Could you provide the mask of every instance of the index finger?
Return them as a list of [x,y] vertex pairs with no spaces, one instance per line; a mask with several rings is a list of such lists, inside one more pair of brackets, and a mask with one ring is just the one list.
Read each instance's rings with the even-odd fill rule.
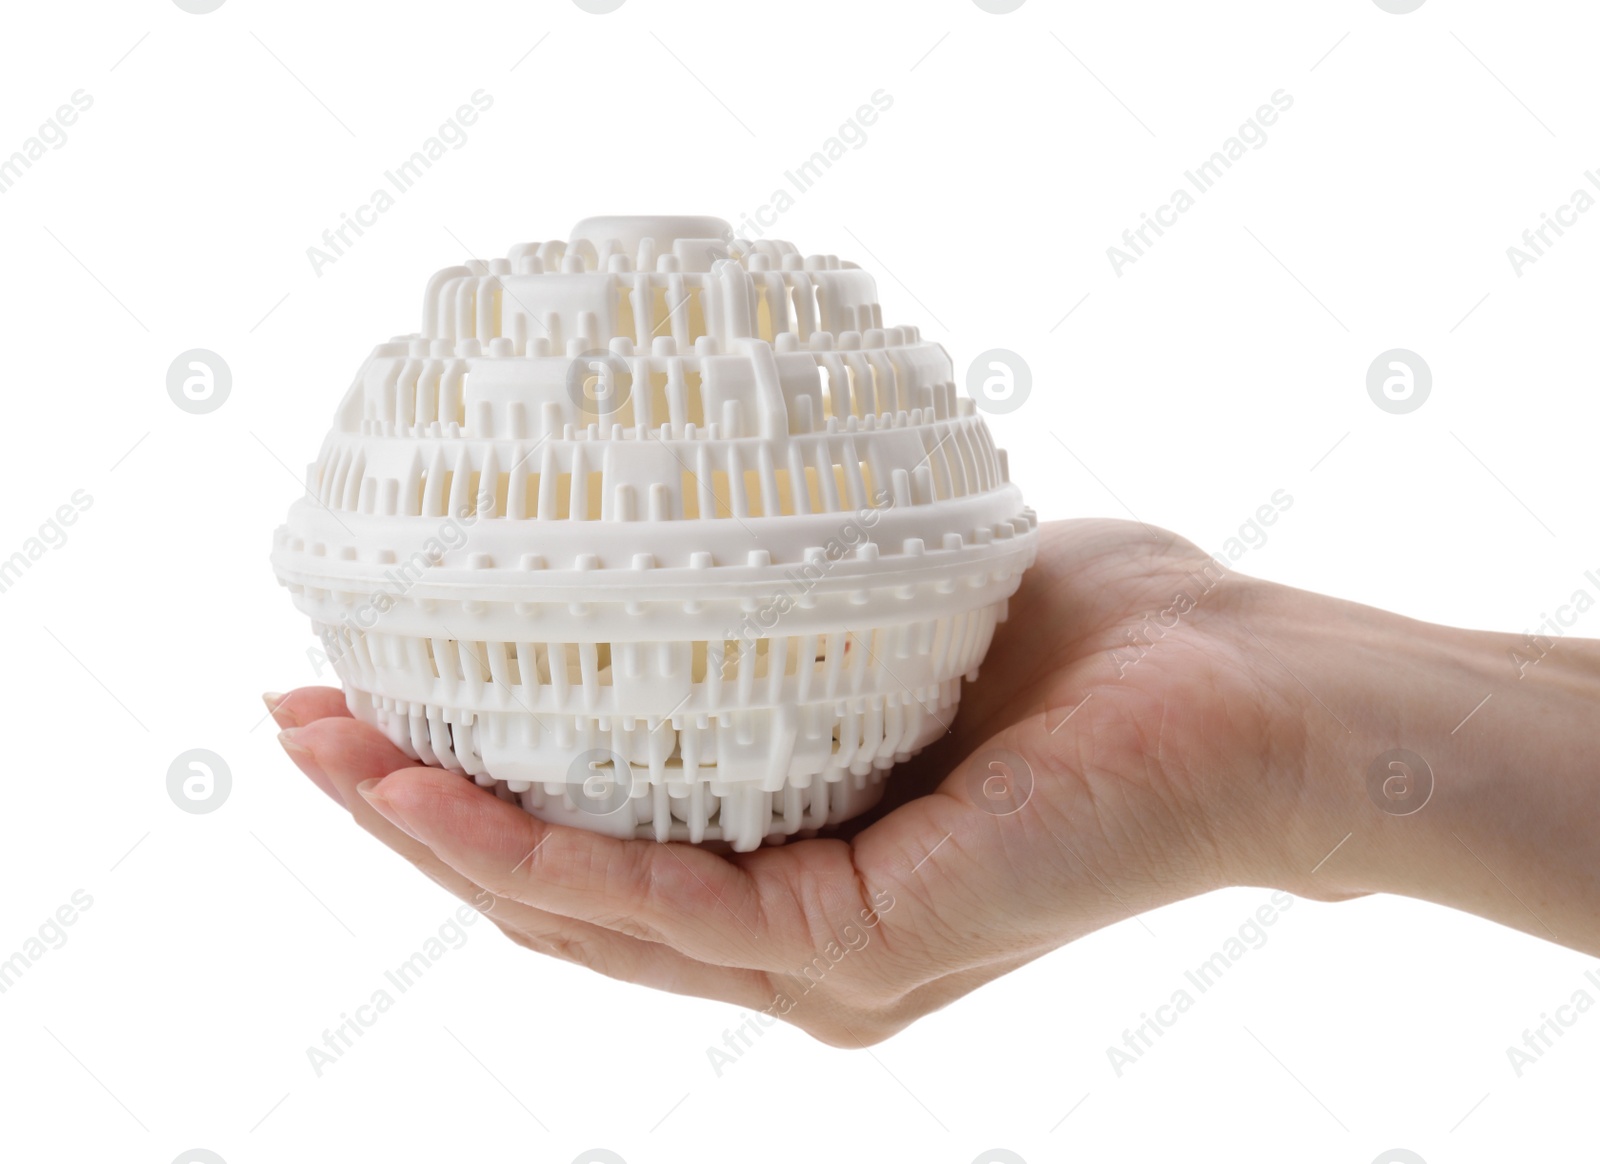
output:
[[702,962],[781,971],[809,959],[822,933],[833,938],[829,917],[842,905],[859,908],[859,890],[845,843],[813,840],[729,859],[692,845],[623,839],[546,823],[460,778],[434,769],[410,768],[391,774],[372,789],[415,835],[451,866],[494,894],[672,947]]

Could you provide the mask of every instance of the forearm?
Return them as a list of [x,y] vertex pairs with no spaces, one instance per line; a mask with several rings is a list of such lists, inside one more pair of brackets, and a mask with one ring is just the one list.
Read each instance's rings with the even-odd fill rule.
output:
[[1572,639],[1541,640],[1433,626],[1361,606],[1321,599],[1315,613],[1292,602],[1276,604],[1259,633],[1300,676],[1284,679],[1298,691],[1307,760],[1294,827],[1297,851],[1305,857],[1304,890],[1327,898],[1373,891],[1404,894],[1458,908],[1600,956],[1600,641]]

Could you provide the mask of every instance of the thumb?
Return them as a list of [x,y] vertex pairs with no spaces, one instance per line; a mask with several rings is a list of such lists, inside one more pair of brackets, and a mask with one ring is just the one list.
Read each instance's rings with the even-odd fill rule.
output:
[[1090,782],[1062,757],[1071,750],[1045,732],[1041,716],[1013,725],[971,753],[932,794],[909,802],[866,829],[855,839],[856,863],[868,885],[893,897],[894,906],[884,911],[885,937],[914,950],[941,972],[1045,951],[1154,906],[1146,887],[1122,885],[1108,851]]

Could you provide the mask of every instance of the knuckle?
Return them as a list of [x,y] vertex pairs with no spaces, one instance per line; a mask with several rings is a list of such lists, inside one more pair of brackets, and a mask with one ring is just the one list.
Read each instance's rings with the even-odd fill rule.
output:
[[595,963],[591,945],[584,939],[575,935],[555,933],[546,936],[546,941],[553,956],[591,969]]
[[628,937],[656,944],[667,944],[666,939],[661,931],[631,915],[621,914],[601,914],[593,919],[595,924]]
[[552,931],[533,932],[510,928],[501,924],[500,929],[516,944],[537,953],[588,967],[592,967],[593,959],[592,949],[586,940],[576,935]]
[[881,1043],[895,1033],[898,1028],[882,1022],[871,1014],[853,1013],[847,1016],[841,1015],[821,1016],[816,1021],[795,1023],[806,1033],[826,1045],[845,1050],[862,1050]]

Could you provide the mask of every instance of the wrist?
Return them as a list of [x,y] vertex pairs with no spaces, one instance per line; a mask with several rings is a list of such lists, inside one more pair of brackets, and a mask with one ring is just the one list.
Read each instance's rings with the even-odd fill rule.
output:
[[1592,949],[1600,943],[1592,907],[1593,870],[1600,859],[1600,783],[1592,779],[1600,724],[1600,642],[1550,639],[1530,647],[1525,637],[1440,627],[1351,603],[1289,592],[1296,598],[1270,605],[1256,634],[1278,655],[1275,691],[1285,736],[1302,740],[1303,764],[1287,814],[1281,873],[1284,888],[1331,901],[1377,891],[1402,894],[1460,908],[1561,943]]

